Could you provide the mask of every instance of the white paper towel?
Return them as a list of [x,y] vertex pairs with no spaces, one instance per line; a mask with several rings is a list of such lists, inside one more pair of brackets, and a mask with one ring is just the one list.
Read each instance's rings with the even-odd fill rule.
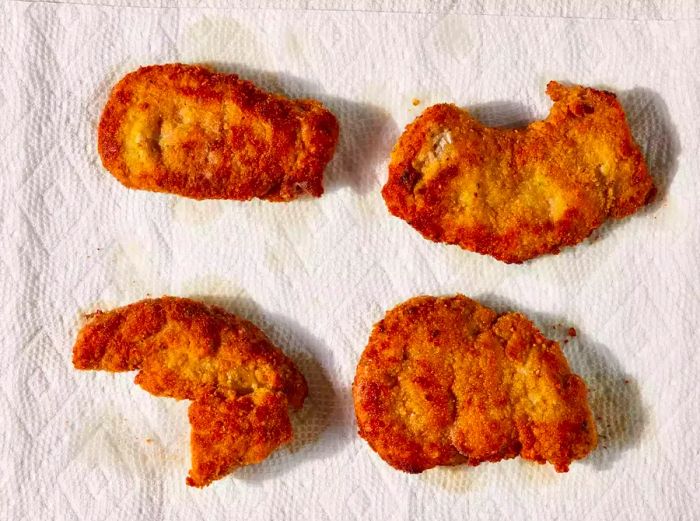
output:
[[[357,11],[325,1],[265,2],[265,9],[148,8],[177,2],[99,2],[134,6],[6,3],[1,29],[0,146],[6,173],[0,177],[0,333],[5,354],[0,373],[0,519],[124,520],[139,519],[698,519],[699,511],[698,332],[700,283],[698,197],[700,27],[695,4],[594,4],[525,2],[520,8],[445,2],[424,10],[414,1],[403,11],[399,2],[363,2]],[[416,294],[450,294],[465,293],[495,307],[526,312],[552,338],[564,339],[570,325],[579,333],[563,347],[575,370],[587,379],[601,436],[601,448],[566,474],[519,460],[406,475],[389,468],[357,437],[350,392],[355,366],[372,326],[388,308]],[[515,267],[450,246],[431,243],[386,211],[379,190],[385,179],[388,152],[403,127],[432,102],[451,101],[470,108],[488,123],[506,124],[544,117],[550,106],[543,89],[550,78],[618,91],[660,190],[658,202],[628,220],[607,225],[583,245]],[[324,198],[283,204],[191,201],[173,196],[126,190],[101,167],[95,144],[96,124],[111,87],[122,75],[140,65],[175,61],[207,62],[294,97],[319,97],[339,116],[341,143],[327,172]],[[150,294],[202,297],[252,319],[300,363],[312,390],[305,409],[296,419],[298,440],[266,461],[198,491],[184,486],[189,462],[187,403],[150,396],[132,383],[133,375],[78,372],[71,367],[71,352],[80,312],[126,304]]]

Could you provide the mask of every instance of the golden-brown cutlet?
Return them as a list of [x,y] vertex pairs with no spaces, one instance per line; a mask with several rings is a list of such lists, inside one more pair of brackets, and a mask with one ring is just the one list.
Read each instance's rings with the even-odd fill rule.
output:
[[622,218],[635,212],[653,197],[655,189],[639,147],[633,139],[622,108],[613,93],[579,86],[568,87],[551,81],[546,90],[554,102],[548,117],[520,129],[489,128],[478,122],[466,111],[449,104],[439,104],[426,109],[403,133],[392,152],[388,180],[382,192],[389,211],[407,222],[430,240],[449,243],[511,263],[517,263],[579,243],[608,218]]
[[93,313],[80,331],[73,350],[73,363],[76,368],[111,371],[139,370],[134,381],[153,395],[192,400],[190,408],[192,467],[186,482],[190,485],[202,487],[244,465],[260,462],[278,447],[290,441],[293,436],[288,410],[301,408],[307,394],[306,381],[294,364],[253,324],[219,308],[185,298],[164,297],[144,300],[107,312]]
[[415,473],[440,465],[477,464],[518,456],[541,463],[550,462],[558,472],[566,472],[572,461],[584,457],[595,448],[597,441],[596,427],[587,400],[587,390],[583,380],[571,372],[558,344],[545,338],[526,317],[515,312],[501,315],[462,295],[448,298],[415,297],[390,310],[374,328],[359,362],[353,386],[354,405],[360,434],[387,463],[400,470]]
[[323,193],[323,170],[333,155],[337,143],[339,128],[335,116],[316,100],[294,100],[264,91],[232,74],[217,73],[198,65],[168,64],[143,67],[123,77],[113,89],[102,114],[98,131],[98,148],[104,167],[128,188],[171,193],[197,199],[227,199],[244,200],[255,198],[286,202],[306,193],[317,197]]

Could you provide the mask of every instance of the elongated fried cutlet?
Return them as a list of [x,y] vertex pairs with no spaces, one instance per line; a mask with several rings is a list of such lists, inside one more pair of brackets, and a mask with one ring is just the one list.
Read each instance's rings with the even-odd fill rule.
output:
[[436,466],[466,464],[474,466],[487,461],[493,462],[517,456],[540,463],[549,462],[560,472],[567,472],[571,461],[583,458],[597,446],[597,434],[583,379],[572,373],[558,344],[545,338],[525,316],[514,312],[501,315],[462,295],[448,298],[415,297],[392,309],[375,325],[358,365],[353,387],[353,394],[359,433],[384,460],[396,469],[416,474]]
[[98,130],[98,148],[104,167],[125,186],[136,189],[171,193],[196,199],[222,199],[245,200],[257,198],[273,201],[289,201],[303,194],[319,197],[323,192],[323,171],[335,152],[339,130],[335,116],[316,100],[294,100],[264,91],[232,74],[217,73],[202,66],[179,64],[144,66],[127,75],[115,86],[103,111]]
[[293,433],[288,410],[301,408],[307,395],[307,383],[293,362],[253,324],[219,308],[185,298],[163,297],[156,299],[149,299],[107,312],[92,313],[79,333],[73,351],[73,363],[76,368],[116,372],[139,370],[134,382],[153,395],[192,400],[190,408],[192,468],[187,479],[188,486],[203,487],[242,466],[260,462],[276,449],[292,440]]
[[561,248],[579,243],[608,218],[624,218],[648,203],[655,195],[655,187],[639,147],[634,141],[623,110],[614,93],[578,86],[568,87],[553,81],[547,85],[547,93],[554,102],[548,117],[520,129],[490,128],[481,124],[466,111],[448,103],[428,107],[405,131],[392,152],[388,180],[382,192],[389,211],[407,222],[429,240],[453,244],[510,263],[519,263],[540,255],[558,253]]

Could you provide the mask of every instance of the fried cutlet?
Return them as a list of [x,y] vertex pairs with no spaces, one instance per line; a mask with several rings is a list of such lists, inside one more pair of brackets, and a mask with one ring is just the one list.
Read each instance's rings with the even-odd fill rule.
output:
[[525,316],[517,313],[499,314],[462,295],[449,298],[415,297],[392,309],[375,325],[358,365],[353,387],[354,404],[360,434],[387,463],[402,471],[417,473],[436,466],[465,463],[474,466],[486,461],[493,462],[517,456],[540,463],[549,462],[560,472],[565,472],[573,460],[583,458],[595,448],[597,441],[596,427],[588,404],[586,385],[580,377],[572,373],[558,344],[545,338]]
[[257,198],[275,201],[290,201],[303,193],[319,197],[323,192],[323,170],[333,155],[337,143],[339,128],[335,116],[316,100],[294,100],[266,92],[233,74],[222,74],[197,65],[169,64],[143,67],[126,75],[113,89],[102,114],[98,131],[98,148],[104,167],[127,187],[158,192],[168,192],[196,199],[226,199],[245,200]]
[[107,312],[92,313],[80,331],[73,350],[73,363],[76,368],[117,372],[139,370],[134,381],[153,395],[192,400],[188,417],[192,426],[191,441],[192,465],[187,481],[190,486],[202,487],[242,466],[260,462],[278,447],[290,441],[293,436],[288,410],[301,408],[307,394],[307,382],[292,361],[253,324],[219,308],[185,298],[163,297],[156,299],[149,299]]
[[426,109],[403,133],[392,152],[388,180],[382,192],[389,211],[407,222],[429,240],[459,245],[465,249],[492,256],[504,262],[517,263],[579,243],[608,218],[622,218],[635,212],[653,197],[655,188],[639,147],[634,140],[622,108],[614,93],[577,86],[568,87],[553,81],[547,85],[547,93],[554,102],[548,117],[520,129],[490,128],[481,124],[466,111],[449,104],[439,104]]

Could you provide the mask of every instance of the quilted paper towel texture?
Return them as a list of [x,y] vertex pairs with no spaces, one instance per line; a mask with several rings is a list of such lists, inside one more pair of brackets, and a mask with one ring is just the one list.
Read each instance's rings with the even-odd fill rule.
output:
[[[641,7],[630,20],[607,16],[538,16],[538,11],[508,16],[433,11],[421,13],[279,9],[172,9],[19,2],[6,4],[1,30],[0,145],[7,173],[0,177],[0,292],[0,329],[5,357],[0,372],[0,518],[98,520],[163,519],[503,519],[696,519],[700,514],[697,499],[700,429],[697,423],[700,304],[698,199],[700,22]],[[551,337],[563,340],[570,325],[579,333],[563,347],[574,369],[587,380],[601,436],[601,448],[566,474],[518,460],[472,468],[436,469],[414,477],[390,469],[357,437],[350,392],[355,366],[373,325],[388,308],[416,294],[452,294],[459,291],[498,308],[524,311]],[[456,101],[490,124],[524,123],[547,115],[546,83],[550,78],[617,90],[660,189],[659,201],[632,218],[605,226],[583,245],[516,267],[451,247],[425,241],[406,224],[388,215],[380,196],[390,149],[402,128],[430,103]],[[318,97],[339,116],[341,144],[327,171],[325,197],[288,204],[197,202],[171,196],[126,190],[102,169],[95,145],[96,125],[112,84],[142,63],[206,62],[294,97]],[[296,419],[297,440],[262,464],[241,471],[201,491],[183,484],[189,462],[187,403],[153,397],[133,384],[133,375],[77,372],[71,366],[71,349],[82,312],[121,305],[140,298],[164,293],[202,298],[254,320],[299,363],[310,384],[310,400]]]

